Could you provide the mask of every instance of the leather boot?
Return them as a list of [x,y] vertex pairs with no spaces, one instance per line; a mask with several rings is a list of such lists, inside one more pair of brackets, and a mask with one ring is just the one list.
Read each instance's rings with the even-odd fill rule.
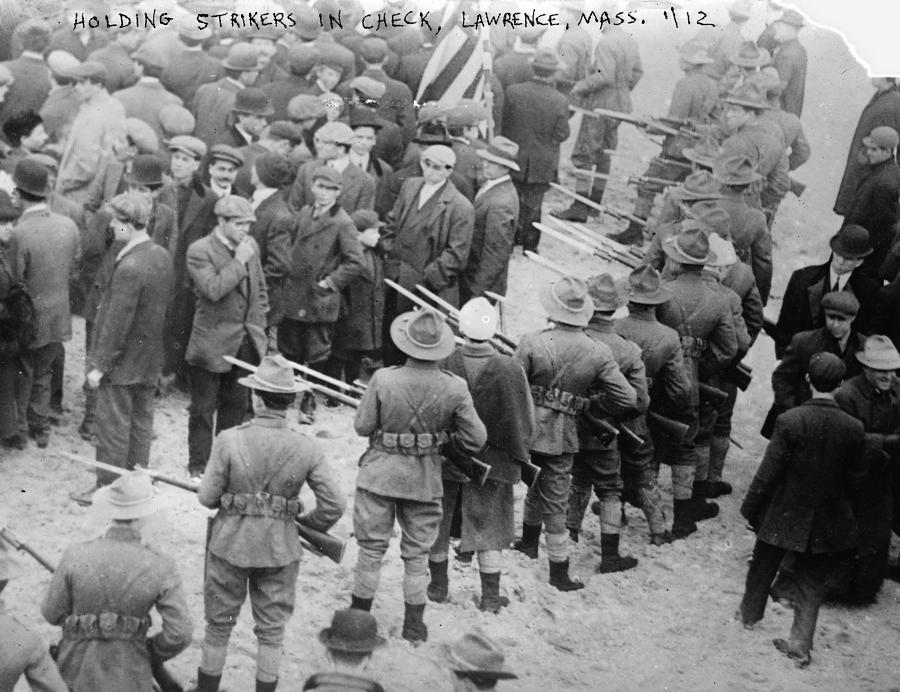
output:
[[448,600],[449,587],[448,576],[448,560],[434,561],[429,560],[428,564],[431,580],[427,588],[427,598],[433,602],[442,603]]
[[220,675],[215,676],[204,673],[202,670],[198,669],[197,674],[197,683],[196,687],[191,688],[186,692],[218,692],[222,676]]
[[674,539],[672,532],[666,530],[659,533],[650,533],[650,543],[655,546],[659,546],[671,543]]
[[730,445],[729,437],[720,435],[712,437],[710,445],[710,454],[709,469],[707,481],[707,498],[716,498],[725,495],[731,494],[733,489],[731,484],[722,480],[722,474],[725,462]]
[[524,554],[532,559],[537,559],[538,553],[539,541],[542,529],[542,525],[536,525],[528,524],[523,522],[522,529],[522,538],[514,543],[514,549]]
[[569,560],[559,562],[550,561],[550,577],[549,581],[550,585],[563,592],[567,592],[577,590],[584,588],[584,584],[580,581],[572,580],[568,574],[569,564]]
[[256,692],[275,692],[277,686],[278,680],[270,682],[264,682],[256,679],[255,684],[255,688]]
[[632,569],[638,565],[638,559],[628,556],[621,556],[619,552],[620,534],[601,534],[601,562],[597,569],[598,572],[602,574],[626,571]]
[[572,542],[577,543],[579,542],[580,534],[580,529],[573,529],[569,528],[569,537]]
[[673,540],[681,539],[697,531],[697,527],[693,517],[691,500],[676,500],[674,502],[674,518],[672,532]]
[[644,239],[642,227],[632,221],[628,227],[623,231],[619,233],[608,235],[609,239],[620,244],[627,245],[642,246]]
[[501,608],[509,605],[509,599],[500,595],[499,590],[500,576],[500,572],[490,573],[480,572],[480,576],[482,593],[479,605],[479,610],[496,614]]
[[581,202],[575,200],[570,207],[564,210],[551,212],[552,216],[568,221],[583,223],[587,221],[588,217],[589,207]]
[[402,637],[413,643],[417,643],[427,641],[428,631],[423,619],[425,604],[421,604],[415,605],[406,603],[402,633]]
[[692,494],[691,503],[694,521],[700,521],[718,516],[719,512],[719,506],[715,502],[706,502],[708,481],[695,481]]
[[366,599],[358,597],[355,595],[351,595],[351,603],[350,608],[370,612],[373,603],[373,599],[371,598]]

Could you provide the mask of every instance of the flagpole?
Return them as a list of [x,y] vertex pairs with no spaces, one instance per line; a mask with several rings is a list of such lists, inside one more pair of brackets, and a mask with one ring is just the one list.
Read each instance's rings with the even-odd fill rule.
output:
[[[494,129],[496,124],[493,117],[493,109],[494,101],[491,83],[492,73],[493,68],[492,61],[492,49],[490,41],[489,27],[485,25],[480,30],[480,39],[482,43],[484,54],[483,62],[484,92],[485,105],[488,116],[487,121],[486,139],[489,143],[493,138]],[[489,2],[486,0],[481,3],[481,9],[489,9]]]

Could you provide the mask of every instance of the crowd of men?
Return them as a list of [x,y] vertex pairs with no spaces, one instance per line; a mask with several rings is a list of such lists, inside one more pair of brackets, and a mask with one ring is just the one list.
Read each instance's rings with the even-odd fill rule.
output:
[[[761,619],[769,595],[796,610],[792,634],[774,645],[801,665],[809,664],[818,607],[826,598],[872,604],[887,574],[891,533],[900,531],[896,466],[900,453],[900,239],[898,225],[900,100],[896,79],[881,78],[853,136],[835,211],[843,217],[826,264],[799,269],[789,278],[777,324],[762,315],[772,286],[772,226],[785,195],[804,191],[790,174],[811,156],[801,123],[806,70],[802,15],[778,8],[761,37],[746,37],[751,1],[733,2],[728,24],[700,32],[677,48],[681,71],[666,116],[637,124],[663,139],[627,213],[604,199],[620,127],[643,72],[637,41],[616,25],[592,33],[578,25],[552,39],[538,29],[494,31],[487,101],[415,102],[438,38],[426,27],[359,32],[361,6],[351,1],[293,6],[296,28],[258,27],[233,32],[198,29],[190,2],[168,30],[60,28],[34,18],[16,24],[0,71],[0,300],[0,435],[5,450],[48,447],[63,411],[63,365],[74,313],[85,320],[84,410],[79,435],[96,445],[97,480],[71,499],[111,511],[113,524],[103,538],[67,550],[44,597],[43,616],[63,629],[55,666],[40,655],[29,663],[48,689],[147,689],[164,677],[162,663],[188,647],[192,626],[176,562],[140,543],[140,524],[154,507],[149,465],[155,400],[175,387],[190,395],[185,469],[203,506],[218,510],[207,537],[204,583],[206,629],[195,690],[214,692],[222,679],[230,634],[249,589],[258,640],[256,690],[276,689],[285,626],[293,610],[301,553],[294,522],[324,533],[344,514],[346,499],[319,444],[288,427],[289,414],[312,425],[318,403],[356,405],[355,431],[370,442],[360,461],[352,510],[358,552],[350,604],[322,634],[336,671],[311,677],[304,689],[382,689],[357,673],[381,639],[371,611],[395,520],[401,529],[405,640],[426,641],[425,603],[448,601],[451,538],[460,561],[478,560],[481,611],[497,613],[508,603],[499,583],[507,548],[537,560],[543,532],[551,585],[563,593],[584,588],[568,567],[589,506],[600,517],[600,574],[636,569],[638,561],[620,550],[624,501],[641,508],[654,546],[686,538],[720,511],[714,499],[733,491],[723,478],[736,402],[750,375],[742,360],[763,330],[775,341],[774,401],[762,431],[771,441],[741,510],[758,537],[737,618],[748,628]],[[544,196],[560,175],[560,146],[575,136],[569,170],[579,182],[554,234],[584,241],[596,232],[579,225],[603,210],[629,222],[605,242],[633,271],[577,277],[565,267],[537,296],[550,326],[512,341],[499,328],[513,248],[539,252]],[[474,632],[448,652],[457,689],[488,689],[512,675],[495,643]],[[671,466],[673,517],[667,519],[658,480],[660,464]],[[520,535],[515,535],[513,485],[528,483]],[[324,30],[317,15],[340,7],[346,29]],[[152,607],[164,619],[161,633],[146,639]],[[305,513],[297,497],[307,484],[317,504]],[[577,18],[583,3],[563,1],[559,10]]]

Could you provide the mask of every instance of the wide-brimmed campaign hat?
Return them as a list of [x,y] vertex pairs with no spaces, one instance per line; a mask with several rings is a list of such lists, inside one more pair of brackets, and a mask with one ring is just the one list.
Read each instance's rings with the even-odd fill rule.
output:
[[771,105],[767,102],[765,94],[760,87],[760,85],[751,81],[747,81],[734,89],[722,100],[726,103],[733,104],[740,106],[757,110],[767,110],[771,109]]
[[109,516],[113,519],[130,520],[149,516],[157,511],[156,489],[153,485],[151,475],[142,469],[136,469],[122,475],[111,484],[98,489],[93,497],[93,505],[95,509]]
[[845,259],[860,259],[872,254],[873,250],[868,230],[861,226],[854,224],[848,224],[840,229],[828,242],[833,253]]
[[594,312],[594,305],[584,281],[573,277],[564,277],[556,282],[544,285],[540,290],[539,296],[542,304],[548,315],[555,322],[575,326],[587,326]]
[[866,339],[863,350],[856,353],[857,359],[866,367],[877,370],[900,370],[900,354],[889,338],[883,335],[872,335]]
[[740,185],[747,185],[762,178],[755,163],[746,155],[739,155],[722,158],[715,162],[713,169],[713,176],[722,184],[735,186]]
[[492,139],[486,148],[481,148],[476,150],[476,155],[483,159],[496,163],[518,172],[520,169],[516,161],[518,154],[519,148],[518,144],[507,138],[501,136],[497,136]]
[[386,639],[377,634],[377,621],[371,613],[358,609],[353,608],[335,611],[330,626],[321,630],[319,634],[319,641],[325,646],[330,649],[354,653],[365,653],[370,652],[386,643]]
[[758,46],[752,41],[745,41],[740,46],[736,52],[729,58],[732,63],[741,67],[759,67],[767,64],[771,61],[771,56],[767,50]]
[[586,280],[589,295],[594,305],[594,310],[602,312],[613,312],[624,306],[627,302],[627,297],[622,290],[622,286],[608,273],[591,276]]
[[400,314],[391,324],[390,335],[397,348],[407,355],[420,360],[433,361],[443,360],[451,354],[455,346],[453,333],[441,314],[431,309],[423,309]]
[[696,141],[693,147],[687,147],[683,149],[682,154],[686,159],[698,165],[709,169],[713,169],[721,148],[715,138],[709,135],[705,135]]
[[477,297],[468,301],[460,308],[458,320],[460,332],[465,336],[475,341],[486,341],[495,335],[498,323],[498,313],[494,306],[484,297]]
[[722,196],[720,192],[720,183],[709,171],[703,170],[693,172],[685,179],[683,183],[670,189],[670,194],[679,201],[685,202],[703,200],[720,199]]
[[481,632],[472,632],[464,635],[451,645],[443,645],[441,649],[446,662],[450,669],[457,673],[463,673],[476,674],[480,677],[498,680],[507,679],[515,679],[519,677],[505,666],[505,657],[497,644]]
[[703,265],[715,263],[716,258],[710,249],[709,232],[694,221],[687,221],[682,224],[682,229],[680,233],[665,240],[662,244],[662,248],[666,255],[681,264],[694,265]]
[[709,57],[706,46],[697,40],[689,40],[682,45],[679,49],[679,58],[689,64],[696,65],[712,64],[715,61]]
[[644,265],[636,268],[629,274],[625,291],[626,297],[629,302],[646,305],[656,305],[668,302],[672,296],[671,292],[661,284],[660,274],[655,268],[649,265]]
[[282,394],[290,394],[305,391],[307,387],[295,379],[293,368],[282,355],[277,354],[264,357],[255,371],[244,377],[238,378],[238,383],[253,390]]

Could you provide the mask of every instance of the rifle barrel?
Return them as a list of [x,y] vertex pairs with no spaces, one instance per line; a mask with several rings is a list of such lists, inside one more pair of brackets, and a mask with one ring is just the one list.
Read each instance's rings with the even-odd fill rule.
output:
[[[458,322],[459,310],[443,299],[425,287],[420,284],[416,284],[416,289],[440,307],[447,311],[448,315]],[[513,340],[498,332],[489,341],[504,352],[510,352],[514,351],[517,345]]]
[[46,569],[51,573],[55,572],[55,566],[38,552],[27,544],[21,541],[12,534],[6,526],[0,529],[0,538],[4,539],[16,550],[27,553]]
[[307,366],[288,360],[286,362],[295,369],[303,373],[309,377],[313,377],[342,389],[361,394],[361,390],[354,386],[341,381],[319,372]]
[[[63,451],[58,451],[57,454],[72,461],[98,469],[104,470],[113,474],[122,475],[129,473],[130,470]],[[142,469],[153,479],[180,489],[196,493],[199,487],[196,483],[173,478],[152,469]]]
[[550,182],[549,185],[560,192],[577,200],[599,211],[624,219],[635,222],[643,227],[647,226],[647,222],[634,215],[609,206],[600,204],[592,200],[566,188],[554,182]]
[[[358,406],[359,400],[330,388],[324,385],[308,381],[301,378],[295,378],[295,381],[302,383],[310,389],[324,394],[345,404],[354,408]],[[244,368],[251,372],[255,372],[257,368],[252,364],[230,356],[223,356],[224,359],[231,364]]]
[[531,251],[526,250],[524,253],[527,258],[534,262],[563,276],[568,276],[570,272],[553,262]]

